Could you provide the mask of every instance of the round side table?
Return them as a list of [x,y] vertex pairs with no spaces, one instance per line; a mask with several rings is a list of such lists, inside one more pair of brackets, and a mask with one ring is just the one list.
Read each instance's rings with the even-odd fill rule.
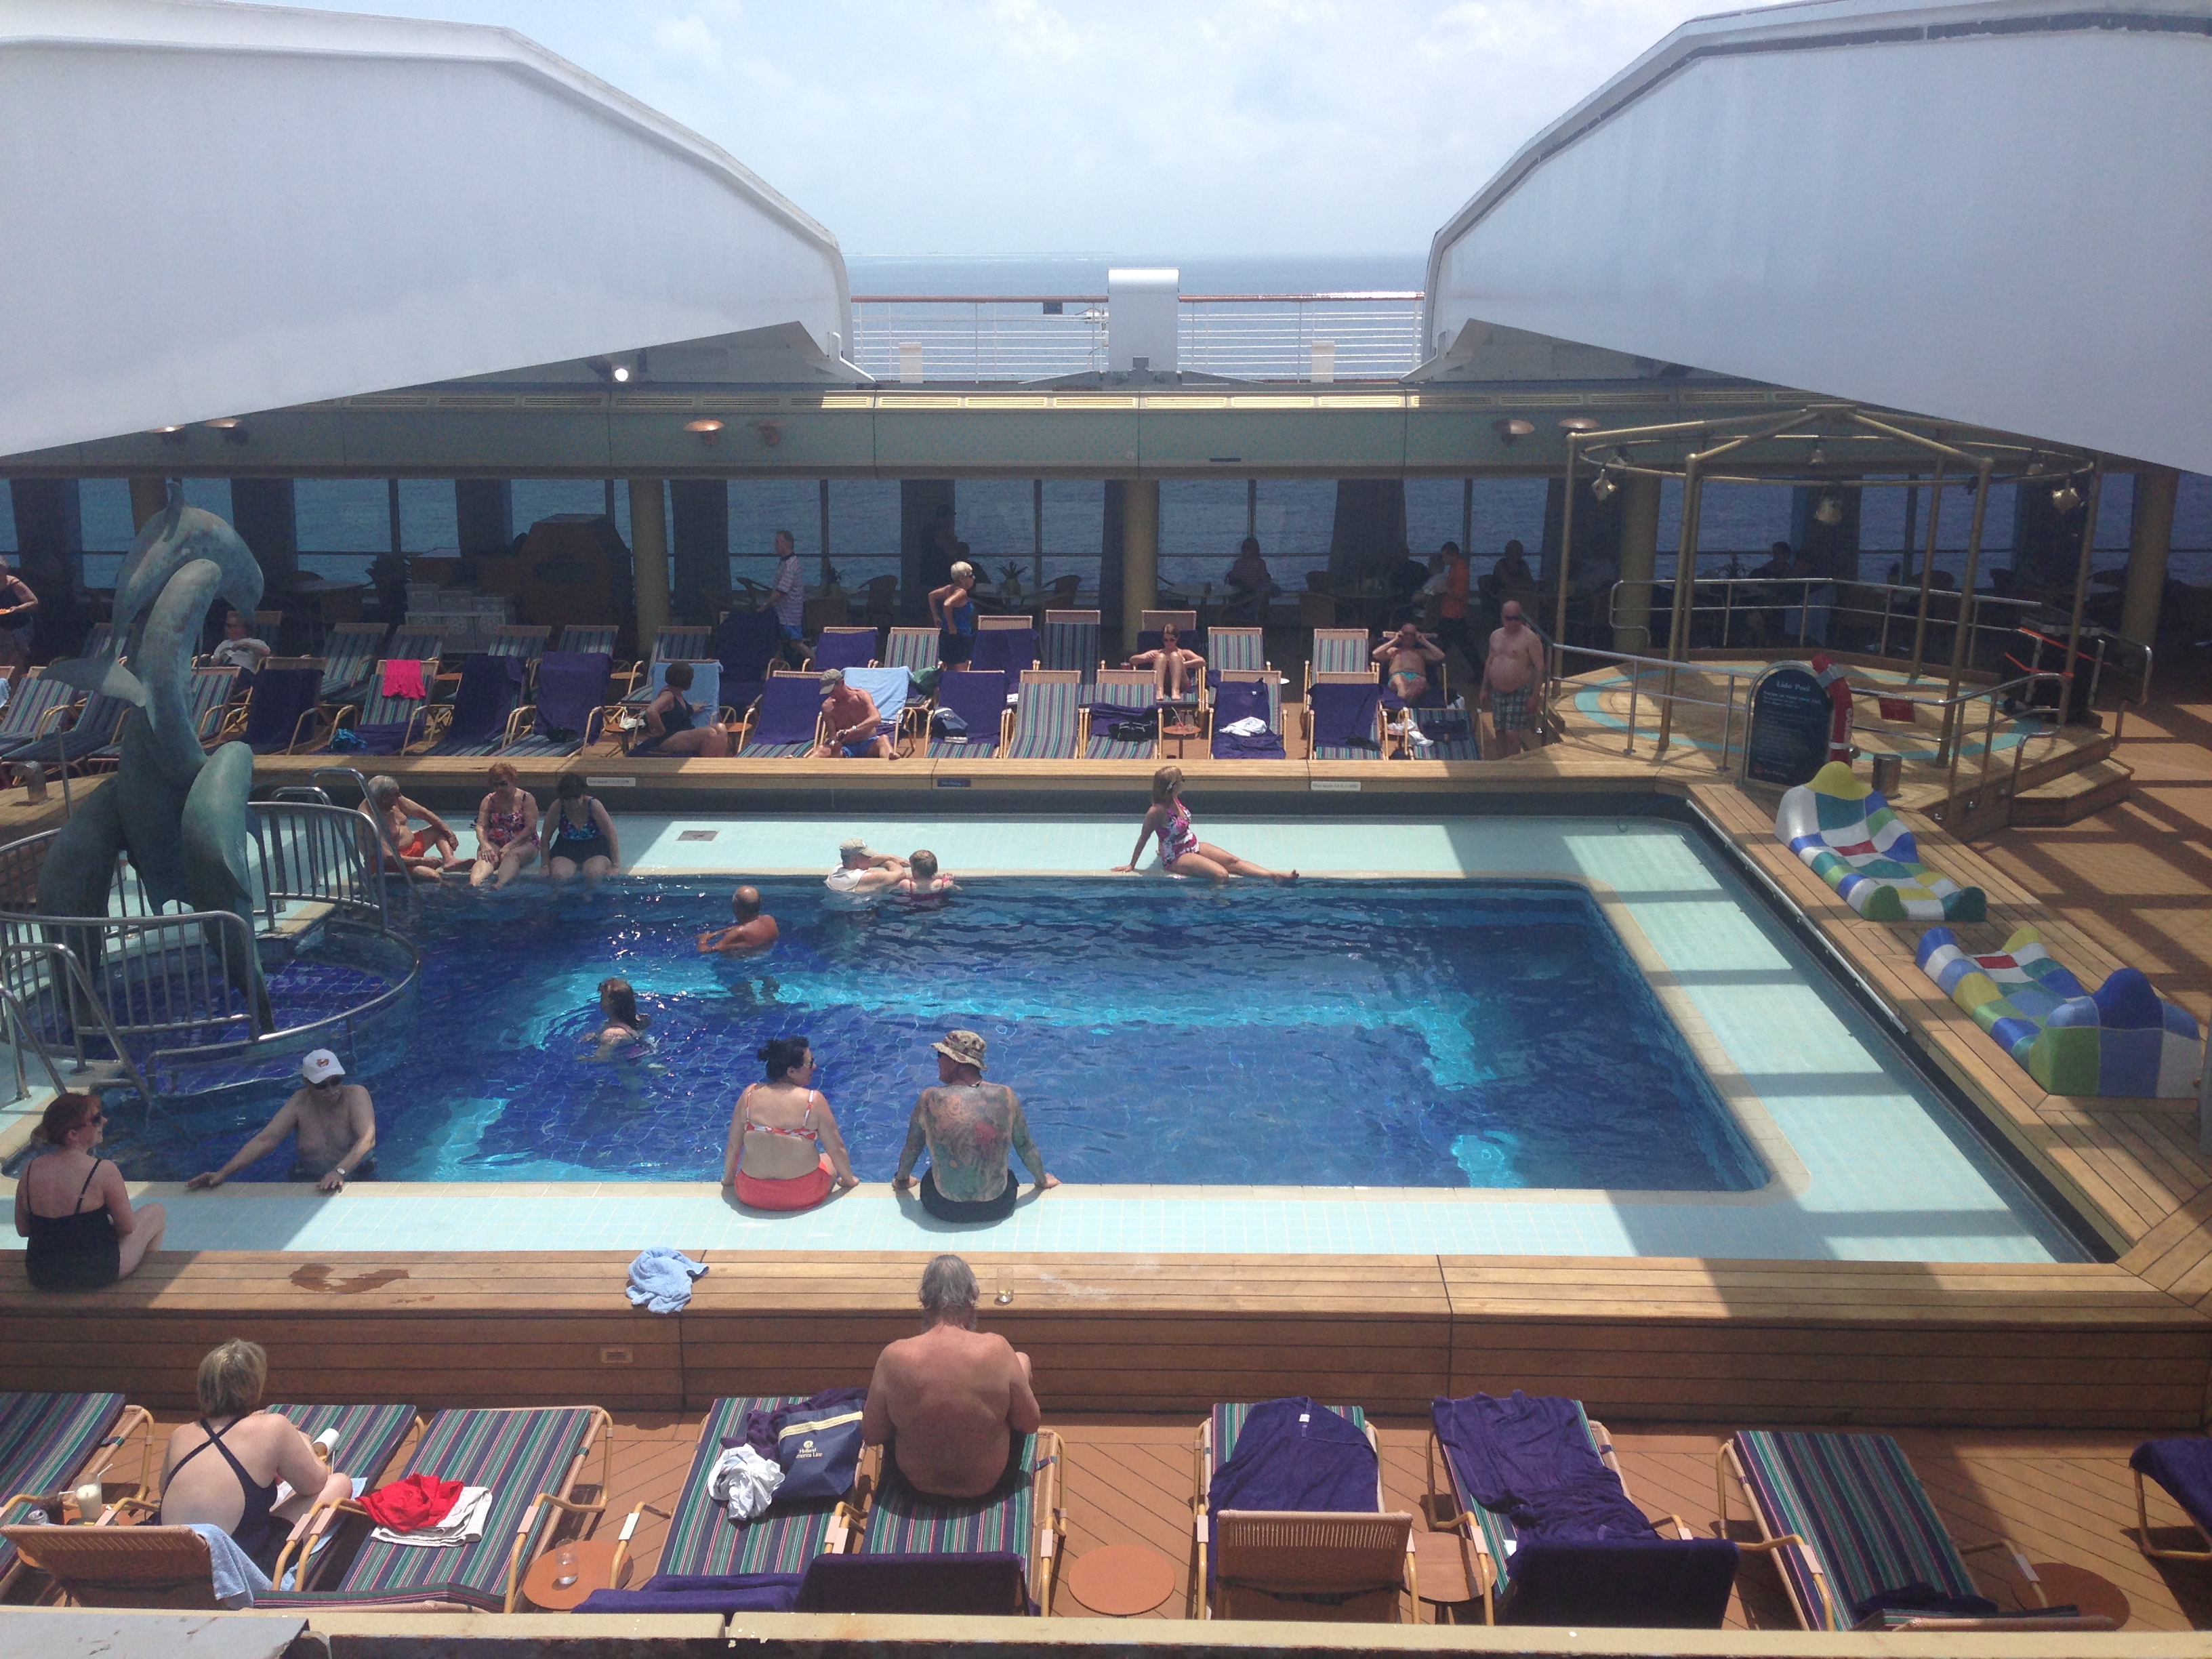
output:
[[[610,1538],[573,1540],[569,1547],[576,1552],[578,1576],[574,1583],[556,1588],[553,1581],[561,1571],[555,1559],[559,1545],[538,1556],[528,1567],[522,1585],[523,1595],[530,1604],[545,1611],[569,1612],[598,1589],[614,1587],[612,1568],[618,1540]],[[628,1578],[629,1561],[624,1560],[623,1577]]]
[[1477,1599],[1477,1593],[1471,1588],[1466,1552],[1470,1548],[1458,1533],[1421,1531],[1418,1523],[1413,1536],[1416,1553],[1419,1600],[1438,1607],[1440,1620],[1442,1607],[1466,1604]]
[[2126,1626],[2131,1615],[2131,1605],[2124,1591],[2110,1580],[2089,1570],[2063,1563],[2037,1562],[2033,1567],[2051,1605],[2075,1605],[2084,1615],[2110,1616],[2117,1630]]
[[1176,1568],[1165,1557],[1147,1547],[1135,1545],[1112,1545],[1092,1549],[1069,1566],[1066,1587],[1079,1603],[1094,1613],[1110,1617],[1130,1617],[1151,1612],[1168,1598],[1175,1589]]

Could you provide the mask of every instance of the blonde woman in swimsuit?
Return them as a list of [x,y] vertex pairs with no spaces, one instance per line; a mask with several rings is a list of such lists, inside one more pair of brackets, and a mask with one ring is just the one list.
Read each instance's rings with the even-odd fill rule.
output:
[[1233,876],[1263,878],[1287,884],[1298,880],[1298,872],[1280,874],[1197,838],[1188,808],[1179,797],[1184,777],[1179,767],[1169,765],[1155,772],[1151,804],[1129,863],[1115,867],[1117,872],[1133,872],[1149,838],[1158,836],[1163,868],[1173,875],[1209,878],[1219,883]]
[[490,882],[495,890],[503,889],[514,877],[538,860],[538,851],[536,830],[540,813],[533,796],[520,787],[517,768],[507,762],[496,762],[489,768],[490,791],[482,799],[475,826],[478,848],[469,866],[471,888]]
[[815,1062],[805,1037],[775,1037],[757,1052],[766,1070],[766,1080],[749,1085],[735,1103],[726,1149],[724,1185],[732,1188],[738,1201],[750,1207],[787,1211],[811,1208],[832,1194],[858,1186],[836,1120],[824,1095],[812,1087]]

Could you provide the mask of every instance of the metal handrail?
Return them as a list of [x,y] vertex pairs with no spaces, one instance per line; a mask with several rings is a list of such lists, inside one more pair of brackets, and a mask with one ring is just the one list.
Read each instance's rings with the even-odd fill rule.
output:
[[162,1061],[173,1065],[184,1060],[205,1064],[274,1045],[298,1046],[330,1032],[340,1032],[349,1059],[353,1052],[354,1024],[390,1006],[415,986],[421,975],[421,954],[410,939],[386,927],[376,930],[383,939],[404,949],[409,957],[408,971],[368,1002],[298,1026],[283,1028],[254,1036],[209,1044],[155,1049],[149,1056],[148,1066],[158,1074]]
[[[0,947],[0,975],[9,973],[19,957],[46,960],[61,988],[68,992],[69,1028],[76,1068],[81,1073],[88,1068],[80,1019],[88,1010],[143,1103],[151,1110],[155,1099],[139,1066],[131,1054],[80,960],[69,948],[51,940],[13,940]],[[65,1088],[42,1037],[24,1012],[13,984],[0,984],[0,997],[4,997],[12,1018],[20,1019],[24,1034],[33,1042],[59,1091]]]
[[16,1086],[13,1100],[21,1101],[28,1095],[27,1073],[23,1060],[23,1048],[27,1043],[35,1053],[46,1068],[56,1093],[67,1092],[68,1088],[50,1051],[14,994],[0,985],[0,1010],[13,1027],[14,1035],[9,1044],[13,1057]]
[[[1732,648],[1729,635],[1737,587],[1756,587],[1769,590],[1797,586],[1797,599],[1743,606],[1744,611],[1795,610],[1798,614],[1797,647],[1819,643],[1808,638],[1814,589],[1850,587],[1905,597],[1917,603],[1922,592],[1917,586],[1822,575],[1800,576],[1710,576],[1693,574],[1685,618],[1718,613],[1723,618],[1720,649]],[[1939,626],[1964,626],[1972,638],[1985,631],[2006,631],[1980,619],[1983,608],[1988,605],[2031,612],[2043,608],[2039,600],[1936,588],[1932,595],[1958,602],[1964,617],[1934,618]],[[1612,629],[1640,628],[1649,635],[1650,623],[1648,592],[1644,621],[1623,620],[1620,591],[1631,587],[1652,590],[1682,579],[1674,577],[1616,579],[1608,592],[1607,623]],[[1879,611],[1869,606],[1838,604],[1831,599],[1825,607],[1831,616],[1880,617],[1881,624],[1876,654],[1887,655],[1891,620],[1905,614],[1887,602]],[[1698,589],[1722,588],[1723,602],[1718,605],[1697,604]],[[1920,672],[1919,653],[1924,641],[1924,629],[1917,626],[1913,674]]]

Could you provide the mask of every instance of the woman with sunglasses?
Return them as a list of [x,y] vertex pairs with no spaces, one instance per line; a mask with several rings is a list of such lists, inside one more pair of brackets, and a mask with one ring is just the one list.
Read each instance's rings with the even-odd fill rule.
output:
[[49,1148],[26,1167],[16,1184],[15,1229],[28,1241],[25,1263],[31,1284],[47,1290],[94,1290],[129,1275],[161,1240],[167,1219],[161,1205],[149,1204],[134,1210],[118,1167],[94,1151],[103,1137],[106,1115],[101,1101],[89,1094],[62,1093],[51,1099],[33,1137]]

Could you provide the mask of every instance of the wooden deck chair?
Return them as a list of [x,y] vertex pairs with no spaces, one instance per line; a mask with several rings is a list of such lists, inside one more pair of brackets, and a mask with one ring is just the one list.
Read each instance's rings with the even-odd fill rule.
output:
[[906,666],[910,672],[918,672],[939,665],[939,630],[928,627],[896,626],[890,628],[883,658],[883,666]]
[[878,637],[874,627],[824,627],[818,635],[813,648],[812,665],[817,672],[832,668],[876,667]]
[[979,611],[975,619],[978,630],[1034,629],[1035,623],[1027,612],[1002,613],[986,613]]
[[505,624],[494,629],[487,653],[495,656],[519,658],[533,665],[546,650],[551,630],[550,625]]
[[82,695],[60,679],[28,670],[0,713],[0,759],[46,738],[59,720],[54,710],[70,708]]
[[123,716],[132,707],[118,697],[94,693],[76,706],[73,720],[66,717],[67,704],[50,708],[41,723],[46,726],[46,735],[9,750],[4,757],[10,765],[39,764],[48,769],[82,767],[103,750],[119,745],[119,728]]
[[28,1565],[48,1573],[58,1590],[76,1607],[221,1611],[227,1604],[215,1598],[211,1552],[207,1540],[190,1527],[141,1525],[127,1527],[9,1525],[0,1528],[0,1536]]
[[[257,1598],[257,1607],[289,1610],[328,1607],[447,1607],[514,1612],[525,1568],[554,1529],[556,1513],[596,1514],[605,1510],[611,1461],[611,1419],[600,1407],[439,1411],[425,1426],[401,1476],[416,1471],[490,1489],[491,1498],[483,1536],[471,1543],[428,1549],[366,1540],[331,1589],[275,1593]],[[357,1502],[316,1505],[295,1528],[293,1547],[307,1547],[340,1515],[366,1515]],[[594,1502],[577,1502],[571,1494],[595,1445],[601,1451]],[[279,1556],[279,1579],[287,1558]]]
[[658,629],[649,663],[663,663],[677,660],[699,661],[713,655],[713,628],[706,625],[671,623]]
[[[0,1486],[8,1495],[0,1505],[0,1522],[21,1522],[40,1499],[98,1479],[108,1470],[118,1449],[134,1433],[145,1436],[135,1495],[143,1496],[152,1476],[152,1418],[144,1408],[128,1405],[120,1393],[0,1393]],[[0,1542],[0,1592],[4,1590],[21,1565],[12,1542]]]
[[1284,758],[1280,753],[1258,757],[1237,754],[1234,743],[1224,743],[1224,734],[1219,729],[1223,719],[1220,705],[1220,686],[1257,684],[1265,691],[1265,714],[1268,730],[1278,741],[1279,748],[1285,732],[1283,715],[1283,676],[1273,670],[1257,671],[1228,671],[1220,675],[1214,703],[1209,708],[1209,729],[1213,758]]
[[405,754],[418,744],[435,742],[451,715],[451,705],[434,704],[428,694],[434,671],[426,660],[424,671],[425,696],[386,696],[382,689],[386,662],[379,661],[367,696],[359,707],[325,705],[330,721],[319,748],[309,752],[329,752],[337,731],[349,728],[379,744],[397,741],[398,748],[374,748],[368,753]]
[[1081,753],[1079,676],[1073,671],[1033,670],[1021,675],[1011,734],[1001,752],[1006,759],[1073,759]]
[[256,610],[252,612],[253,635],[274,647],[277,645],[287,613],[282,610]]
[[[2140,1443],[2130,1455],[2130,1465],[2134,1479],[2137,1518],[2136,1540],[2142,1553],[2150,1559],[2212,1563],[2212,1506],[2207,1503],[2208,1490],[2212,1490],[2212,1441],[2199,1436],[2160,1439]],[[2152,1544],[2145,1482],[2147,1474],[2182,1508],[2206,1547],[2201,1550],[2164,1547]]]
[[1773,1553],[1795,1613],[1807,1630],[2111,1630],[2110,1619],[2040,1611],[2047,1599],[2024,1553],[2004,1538],[1966,1547],[1968,1551],[2008,1551],[2039,1605],[2006,1614],[1984,1600],[1985,1613],[1960,1616],[1898,1608],[1860,1611],[1873,1597],[1911,1584],[1926,1584],[1947,1598],[1980,1598],[1977,1583],[1895,1438],[1888,1435],[1741,1431],[1721,1447],[1717,1480],[1721,1528],[1726,1531],[1729,1475],[1747,1496],[1762,1537],[1759,1547]]
[[1358,676],[1379,684],[1380,668],[1370,659],[1374,645],[1368,629],[1324,627],[1312,629],[1304,681],[1308,688],[1330,676]]
[[[185,686],[185,712],[204,748],[212,746],[222,735],[227,721],[234,717],[242,721],[244,708],[231,709],[228,705],[240,671],[234,666],[195,665]],[[117,740],[84,757],[86,769],[112,767],[118,763],[122,747],[119,734]]]
[[94,623],[90,627],[76,655],[82,659],[97,659],[107,650],[113,638],[112,623],[103,622]]
[[936,709],[957,714],[968,728],[962,737],[931,736],[926,750],[929,757],[979,759],[996,755],[1006,744],[1012,714],[1006,701],[1009,678],[1003,672],[950,669],[940,678],[935,696]]
[[510,759],[563,758],[594,744],[604,735],[611,659],[605,653],[572,653],[563,650],[545,653],[538,662],[532,701],[516,708],[508,718],[506,740],[499,752]]
[[[1083,754],[1089,759],[1148,761],[1156,758],[1163,720],[1157,702],[1155,678],[1151,671],[1100,669],[1092,685],[1081,689]],[[1128,720],[1145,720],[1150,734],[1138,740],[1117,738],[1091,711],[1091,704],[1110,703],[1129,709]]]
[[921,1494],[908,1485],[879,1447],[863,1455],[862,1473],[868,1492],[858,1553],[866,1557],[1012,1553],[1025,1557],[1031,1611],[1049,1617],[1065,1528],[1060,1502],[1060,1474],[1064,1454],[1059,1435],[1048,1428],[1024,1436],[1012,1489],[1002,1496],[949,1500]]
[[810,673],[771,672],[760,698],[746,711],[733,734],[732,757],[751,759],[797,758],[806,755],[820,743],[822,697],[818,677]]
[[1310,758],[1319,760],[1382,760],[1385,738],[1380,684],[1370,676],[1327,679],[1310,685],[1306,692],[1305,727]]
[[1374,1623],[1400,1621],[1401,1592],[1408,1609],[1419,1607],[1412,1514],[1385,1511],[1379,1446],[1360,1407],[1328,1407],[1358,1429],[1376,1456],[1375,1507],[1370,1512],[1221,1511],[1219,1538],[1211,1538],[1210,1498],[1213,1478],[1235,1451],[1237,1438],[1255,1407],[1244,1403],[1216,1405],[1199,1432],[1193,1504],[1197,1562],[1193,1587],[1200,1619],[1239,1618]]
[[625,691],[633,687],[641,668],[636,661],[617,659],[614,654],[619,628],[612,624],[583,624],[564,623],[557,649],[566,653],[606,655],[609,659],[609,682],[622,681]]
[[1139,626],[1141,633],[1158,634],[1170,625],[1176,627],[1182,637],[1187,641],[1196,637],[1198,631],[1198,612],[1194,610],[1142,610]]
[[1044,626],[1041,647],[1042,665],[1048,669],[1089,672],[1098,665],[1101,613],[1095,610],[1047,610],[1044,614]]

